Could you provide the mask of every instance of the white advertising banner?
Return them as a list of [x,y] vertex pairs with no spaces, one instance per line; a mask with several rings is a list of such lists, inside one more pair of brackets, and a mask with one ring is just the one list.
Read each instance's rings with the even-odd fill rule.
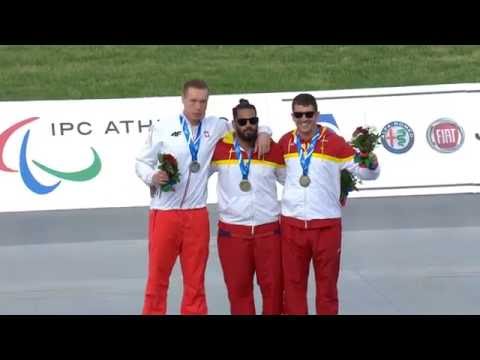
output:
[[[149,191],[136,175],[134,169],[135,157],[145,139],[149,125],[165,116],[178,114],[182,108],[180,97],[153,97],[131,99],[39,101],[0,102],[0,212],[116,207],[147,206],[149,202]],[[480,151],[480,111],[477,105],[480,99],[480,84],[456,84],[449,85],[322,91],[307,91],[317,98],[321,123],[333,129],[348,140],[357,126],[374,126],[382,135],[382,142],[376,150],[381,166],[381,175],[376,181],[364,182],[359,186],[360,191],[351,193],[350,197],[392,196],[452,193],[479,192],[480,178],[475,155]],[[283,93],[215,95],[210,96],[207,114],[232,118],[231,110],[242,97],[256,105],[261,124],[271,126],[274,141],[295,127],[291,117],[291,99],[300,92]],[[209,181],[209,203],[216,203],[216,174]]]

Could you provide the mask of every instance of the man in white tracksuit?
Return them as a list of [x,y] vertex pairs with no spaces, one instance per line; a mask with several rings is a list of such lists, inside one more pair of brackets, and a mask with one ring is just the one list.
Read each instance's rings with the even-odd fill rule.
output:
[[337,282],[339,273],[341,248],[341,230],[340,171],[346,170],[363,180],[373,180],[379,176],[380,170],[375,156],[369,169],[355,162],[355,150],[342,138],[326,127],[317,124],[318,112],[316,100],[311,94],[298,94],[292,102],[292,117],[296,125],[296,129],[285,134],[279,141],[285,160],[287,172],[282,200],[281,221],[282,253],[284,276],[285,304],[285,313],[300,315],[308,313],[307,300],[307,287],[310,263],[313,259],[316,284],[316,314],[338,314]]
[[243,99],[233,110],[233,125],[236,132],[228,134],[217,144],[212,161],[212,171],[218,171],[218,182],[217,187],[219,216],[218,229],[218,250],[230,303],[231,315],[255,315],[253,283],[255,273],[262,294],[264,315],[277,315],[282,313],[283,296],[280,229],[279,223],[280,205],[277,199],[276,181],[283,183],[285,176],[285,165],[280,147],[272,141],[269,152],[261,157],[254,149],[258,126],[258,119],[255,106]]

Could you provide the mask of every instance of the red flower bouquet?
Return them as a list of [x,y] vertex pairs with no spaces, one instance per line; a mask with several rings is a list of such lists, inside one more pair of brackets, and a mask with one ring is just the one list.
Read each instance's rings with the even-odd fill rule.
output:
[[[356,151],[355,160],[359,165],[360,167],[364,167],[372,169],[375,169],[378,164],[376,156],[373,153],[374,148],[380,143],[380,134],[377,133],[374,128],[370,127],[362,128],[364,127],[357,127],[352,136],[350,143]],[[349,192],[354,190],[358,192],[357,184],[362,182],[347,170],[342,170],[341,175],[341,183],[340,202],[342,206],[345,206]]]
[[351,145],[358,151],[356,155],[355,161],[357,162],[362,166],[369,168],[376,168],[376,158],[373,154],[373,151],[376,145],[380,144],[380,134],[376,133],[374,128],[369,127],[365,128],[361,127],[357,127],[352,136]]
[[158,169],[166,172],[169,176],[169,180],[166,184],[161,185],[157,188],[151,186],[151,195],[152,197],[159,188],[162,192],[175,191],[174,186],[176,184],[180,181],[180,175],[178,167],[177,161],[173,155],[169,154],[162,154],[158,153],[158,160],[159,164]]

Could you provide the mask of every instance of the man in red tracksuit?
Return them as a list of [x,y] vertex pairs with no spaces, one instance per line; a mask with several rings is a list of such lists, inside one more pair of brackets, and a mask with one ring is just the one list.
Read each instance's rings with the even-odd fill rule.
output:
[[315,272],[316,288],[316,314],[338,314],[338,298],[337,283],[340,265],[341,241],[340,171],[346,169],[362,180],[372,180],[378,177],[380,171],[377,160],[373,161],[370,168],[362,167],[354,161],[355,150],[342,138],[326,127],[316,124],[319,115],[315,98],[309,94],[299,94],[292,101],[292,117],[296,125],[296,129],[285,134],[279,141],[285,160],[287,173],[282,197],[281,226],[285,297],[284,309],[286,314],[308,314],[307,297],[307,287],[310,263],[312,259]]
[[282,277],[280,228],[279,223],[280,205],[277,198],[276,180],[283,183],[285,176],[285,165],[280,147],[272,141],[270,151],[261,157],[254,149],[258,126],[258,119],[255,106],[242,98],[239,103],[233,110],[233,124],[235,132],[227,134],[217,145],[213,156],[211,169],[218,172],[217,194],[219,207],[218,238],[218,250],[229,298],[231,315],[255,315],[253,284],[255,273],[262,294],[264,315],[277,315],[282,313],[283,294]]
[[[191,80],[184,84],[182,96],[183,112],[175,116],[163,118],[151,127],[146,141],[136,159],[136,173],[145,184],[156,189],[153,194],[150,206],[148,240],[148,275],[143,310],[143,314],[165,314],[167,294],[171,271],[179,255],[183,277],[183,296],[181,306],[181,314],[207,314],[208,310],[206,302],[204,279],[209,247],[209,228],[208,213],[206,208],[208,171],[215,146],[220,138],[230,130],[227,122],[216,117],[205,116],[209,93],[207,85],[203,80]],[[158,154],[171,154],[177,161],[180,174],[180,182],[174,185],[175,191],[161,191],[159,186],[168,182],[169,178],[166,172],[158,170]],[[262,134],[260,148],[261,153],[268,151],[271,136]]]

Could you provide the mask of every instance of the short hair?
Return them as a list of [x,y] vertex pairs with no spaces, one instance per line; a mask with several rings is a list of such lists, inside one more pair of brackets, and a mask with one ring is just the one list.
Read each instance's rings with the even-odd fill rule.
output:
[[256,109],[254,105],[249,103],[248,100],[242,98],[242,99],[239,100],[239,104],[236,105],[232,110],[234,119],[237,119],[238,110],[243,109],[251,109],[255,111],[255,113],[257,113]]
[[311,105],[313,106],[315,111],[318,111],[317,103],[315,97],[310,94],[306,93],[301,93],[294,98],[292,102],[292,112],[293,110],[295,105],[307,106]]
[[192,79],[194,80],[190,80],[184,83],[183,88],[183,94],[184,96],[187,92],[189,88],[204,89],[209,90],[207,83],[203,80],[197,79]]

